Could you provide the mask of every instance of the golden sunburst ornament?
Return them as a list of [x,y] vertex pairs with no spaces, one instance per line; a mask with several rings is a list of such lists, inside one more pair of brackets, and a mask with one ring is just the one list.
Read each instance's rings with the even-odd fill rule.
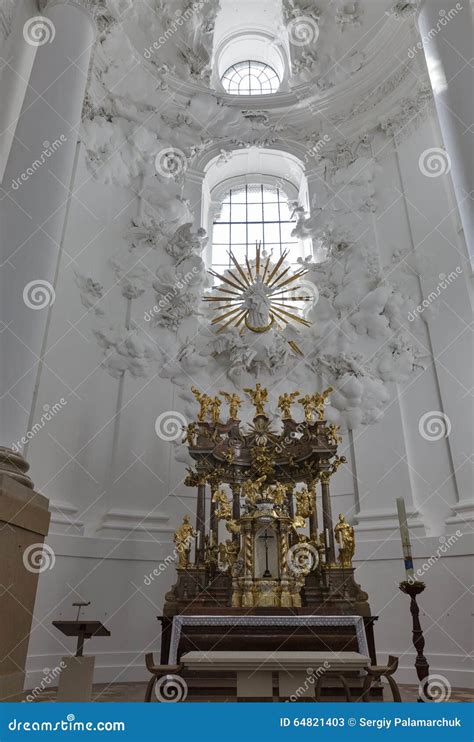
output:
[[[224,285],[214,287],[212,296],[205,297],[204,301],[217,303],[216,311],[227,310],[210,321],[213,326],[220,325],[219,333],[230,327],[241,328],[241,332],[248,330],[255,333],[264,333],[274,327],[279,330],[293,323],[298,323],[308,327],[312,324],[309,321],[289,310],[290,302],[309,302],[315,299],[311,296],[291,296],[297,286],[295,282],[307,273],[307,269],[302,269],[291,275],[291,266],[282,267],[289,251],[284,251],[275,264],[270,264],[271,256],[262,259],[261,250],[261,243],[257,243],[255,260],[252,265],[246,256],[244,266],[240,265],[232,251],[228,253],[235,270],[227,268],[225,276],[209,269],[210,274],[219,279]],[[289,344],[296,353],[303,355],[293,339]]]

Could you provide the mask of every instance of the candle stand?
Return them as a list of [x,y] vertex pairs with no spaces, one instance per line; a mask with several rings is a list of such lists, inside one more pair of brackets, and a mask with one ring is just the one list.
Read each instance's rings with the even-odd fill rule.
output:
[[430,696],[428,687],[429,681],[429,664],[423,653],[425,645],[425,641],[419,618],[419,607],[417,603],[417,595],[421,594],[425,588],[425,583],[418,581],[407,580],[400,583],[399,587],[401,591],[410,596],[410,610],[412,617],[412,630],[413,644],[417,653],[415,663],[415,667],[420,684],[420,694],[417,702],[424,702],[424,700],[430,700]]

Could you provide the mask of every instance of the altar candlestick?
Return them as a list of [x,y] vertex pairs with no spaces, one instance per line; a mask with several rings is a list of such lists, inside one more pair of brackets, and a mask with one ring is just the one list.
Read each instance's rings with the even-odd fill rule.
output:
[[402,545],[404,560],[406,575],[408,581],[413,582],[415,578],[414,573],[413,561],[408,527],[407,522],[407,517],[404,498],[401,497],[396,499]]

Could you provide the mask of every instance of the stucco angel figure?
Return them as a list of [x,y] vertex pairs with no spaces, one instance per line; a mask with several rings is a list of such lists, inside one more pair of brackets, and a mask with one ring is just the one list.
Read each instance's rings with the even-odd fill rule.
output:
[[343,567],[352,567],[352,561],[355,551],[355,538],[354,529],[346,520],[344,514],[340,513],[338,521],[334,529],[334,532],[336,540],[339,545],[339,561]]
[[192,541],[196,536],[197,532],[192,526],[188,515],[185,515],[182,524],[176,531],[174,535],[174,541],[178,555],[178,569],[186,569],[189,563],[189,558]]
[[186,223],[178,228],[165,247],[166,251],[176,259],[180,259],[188,255],[195,253],[200,253],[203,249],[207,235],[206,231],[200,227],[196,232],[193,232],[191,223]]

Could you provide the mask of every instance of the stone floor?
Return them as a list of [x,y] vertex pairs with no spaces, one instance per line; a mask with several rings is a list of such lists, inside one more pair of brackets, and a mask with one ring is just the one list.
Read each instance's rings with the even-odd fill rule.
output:
[[[146,682],[129,682],[131,683],[94,684],[92,701],[97,702],[143,702],[146,686]],[[452,689],[449,702],[474,702],[474,691],[467,689]],[[418,685],[400,684],[400,690],[403,702],[416,702],[418,695]],[[190,702],[210,702],[214,701],[229,702],[235,702],[235,697],[211,696],[206,696],[198,698],[187,697]],[[35,699],[39,702],[55,701],[56,693],[54,688],[43,693]],[[324,701],[342,702],[344,698],[323,698]],[[391,700],[390,692],[386,691],[384,700]]]

